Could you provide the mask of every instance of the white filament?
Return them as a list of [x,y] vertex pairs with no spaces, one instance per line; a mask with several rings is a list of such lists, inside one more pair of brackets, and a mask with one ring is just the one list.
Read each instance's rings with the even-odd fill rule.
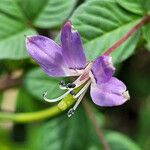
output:
[[76,99],[77,98],[88,88],[91,82],[90,79],[79,92],[74,96],[72,97]]
[[82,93],[81,95],[80,93],[80,96],[74,106],[70,109],[69,110],[67,114],[69,118],[70,117],[74,114],[74,113],[76,109],[79,105],[83,98],[88,88],[88,86]]
[[[79,105],[82,100],[91,82],[91,81],[89,81],[85,84],[85,86],[74,96],[74,98],[78,98],[77,102],[75,103],[75,105],[70,109],[69,110],[67,114],[68,115],[68,117],[71,117],[74,113],[76,109]],[[79,97],[79,98],[78,98]]]
[[85,89],[83,93],[82,93],[73,107],[74,110],[76,110],[76,109],[82,100],[88,88],[86,89]]

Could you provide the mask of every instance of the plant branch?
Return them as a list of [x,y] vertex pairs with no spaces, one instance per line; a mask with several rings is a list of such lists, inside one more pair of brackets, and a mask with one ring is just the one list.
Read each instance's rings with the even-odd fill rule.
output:
[[21,84],[22,82],[22,77],[12,78],[8,76],[6,76],[0,79],[0,91],[2,91],[6,89],[10,89],[9,88],[17,86]]
[[102,54],[107,55],[108,55],[114,51],[122,44],[132,35],[140,28],[144,25],[150,22],[150,15],[148,16],[146,16],[137,24],[130,30],[129,31],[129,32],[118,41],[115,43]]
[[104,150],[111,150],[109,145],[107,141],[106,141],[102,130],[98,124],[94,114],[93,110],[90,105],[86,100],[82,100],[84,101],[82,103],[84,107],[86,112],[92,123],[95,128],[95,129],[100,141],[102,144],[104,148]]

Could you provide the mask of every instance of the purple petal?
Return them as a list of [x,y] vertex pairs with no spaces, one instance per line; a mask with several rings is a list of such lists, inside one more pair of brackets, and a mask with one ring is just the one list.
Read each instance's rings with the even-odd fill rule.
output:
[[100,106],[115,106],[120,105],[127,101],[129,98],[129,96],[127,97],[124,92],[126,91],[126,87],[123,82],[114,77],[112,77],[108,82],[101,84],[102,85],[92,83],[91,86],[91,92],[90,92],[92,99],[94,103]]
[[26,46],[28,50],[28,52],[31,56],[41,67],[49,76],[66,76],[65,70],[65,66],[62,55],[61,49],[62,48],[58,45],[52,40],[46,37],[42,36],[30,36],[32,37],[27,37],[26,42]]
[[76,69],[84,69],[86,64],[86,59],[83,49],[82,45],[82,41],[81,41],[79,33],[77,31],[73,30],[72,26],[70,21],[68,21],[64,26],[62,29],[61,33],[61,37],[62,51],[64,60],[69,68]]
[[113,75],[115,71],[115,69],[113,65],[112,64],[112,57],[103,55],[101,56],[95,60],[92,66],[92,69],[91,69],[97,84],[100,84],[108,81]]

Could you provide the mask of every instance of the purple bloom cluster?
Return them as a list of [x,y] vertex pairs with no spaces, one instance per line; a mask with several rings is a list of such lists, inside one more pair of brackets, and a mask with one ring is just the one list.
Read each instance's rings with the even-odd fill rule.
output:
[[[93,62],[89,62],[86,60],[80,35],[73,27],[69,20],[62,29],[61,34],[61,46],[56,43],[52,40],[46,37],[40,35],[32,36],[27,37],[26,41],[26,45],[28,52],[31,56],[41,67],[44,71],[46,73],[50,76],[55,77],[78,76],[76,80],[68,86],[63,81],[60,85],[61,89],[67,90],[68,91],[59,97],[54,99],[50,99],[46,98],[46,92],[43,98],[47,101],[51,102],[55,102],[60,100],[70,93],[72,94],[74,98],[78,99],[77,102],[71,111],[75,110],[77,106],[82,99],[90,85],[90,94],[94,103],[100,106],[115,106],[120,105],[127,101],[129,97],[128,91],[126,91],[126,87],[124,83],[113,76],[114,72],[115,72],[115,68],[112,63],[112,57],[107,55],[103,55],[99,57]],[[76,94],[73,93],[74,89],[79,87],[79,86],[83,85],[83,88]]]

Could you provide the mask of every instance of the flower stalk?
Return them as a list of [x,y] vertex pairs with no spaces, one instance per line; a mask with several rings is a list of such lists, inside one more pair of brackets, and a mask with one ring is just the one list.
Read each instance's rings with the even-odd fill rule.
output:
[[122,44],[127,40],[129,40],[127,39],[131,36],[139,29],[144,25],[150,22],[150,15],[146,16],[137,24],[130,30],[129,29],[128,33],[115,43],[102,54],[107,55],[108,55],[114,51]]

